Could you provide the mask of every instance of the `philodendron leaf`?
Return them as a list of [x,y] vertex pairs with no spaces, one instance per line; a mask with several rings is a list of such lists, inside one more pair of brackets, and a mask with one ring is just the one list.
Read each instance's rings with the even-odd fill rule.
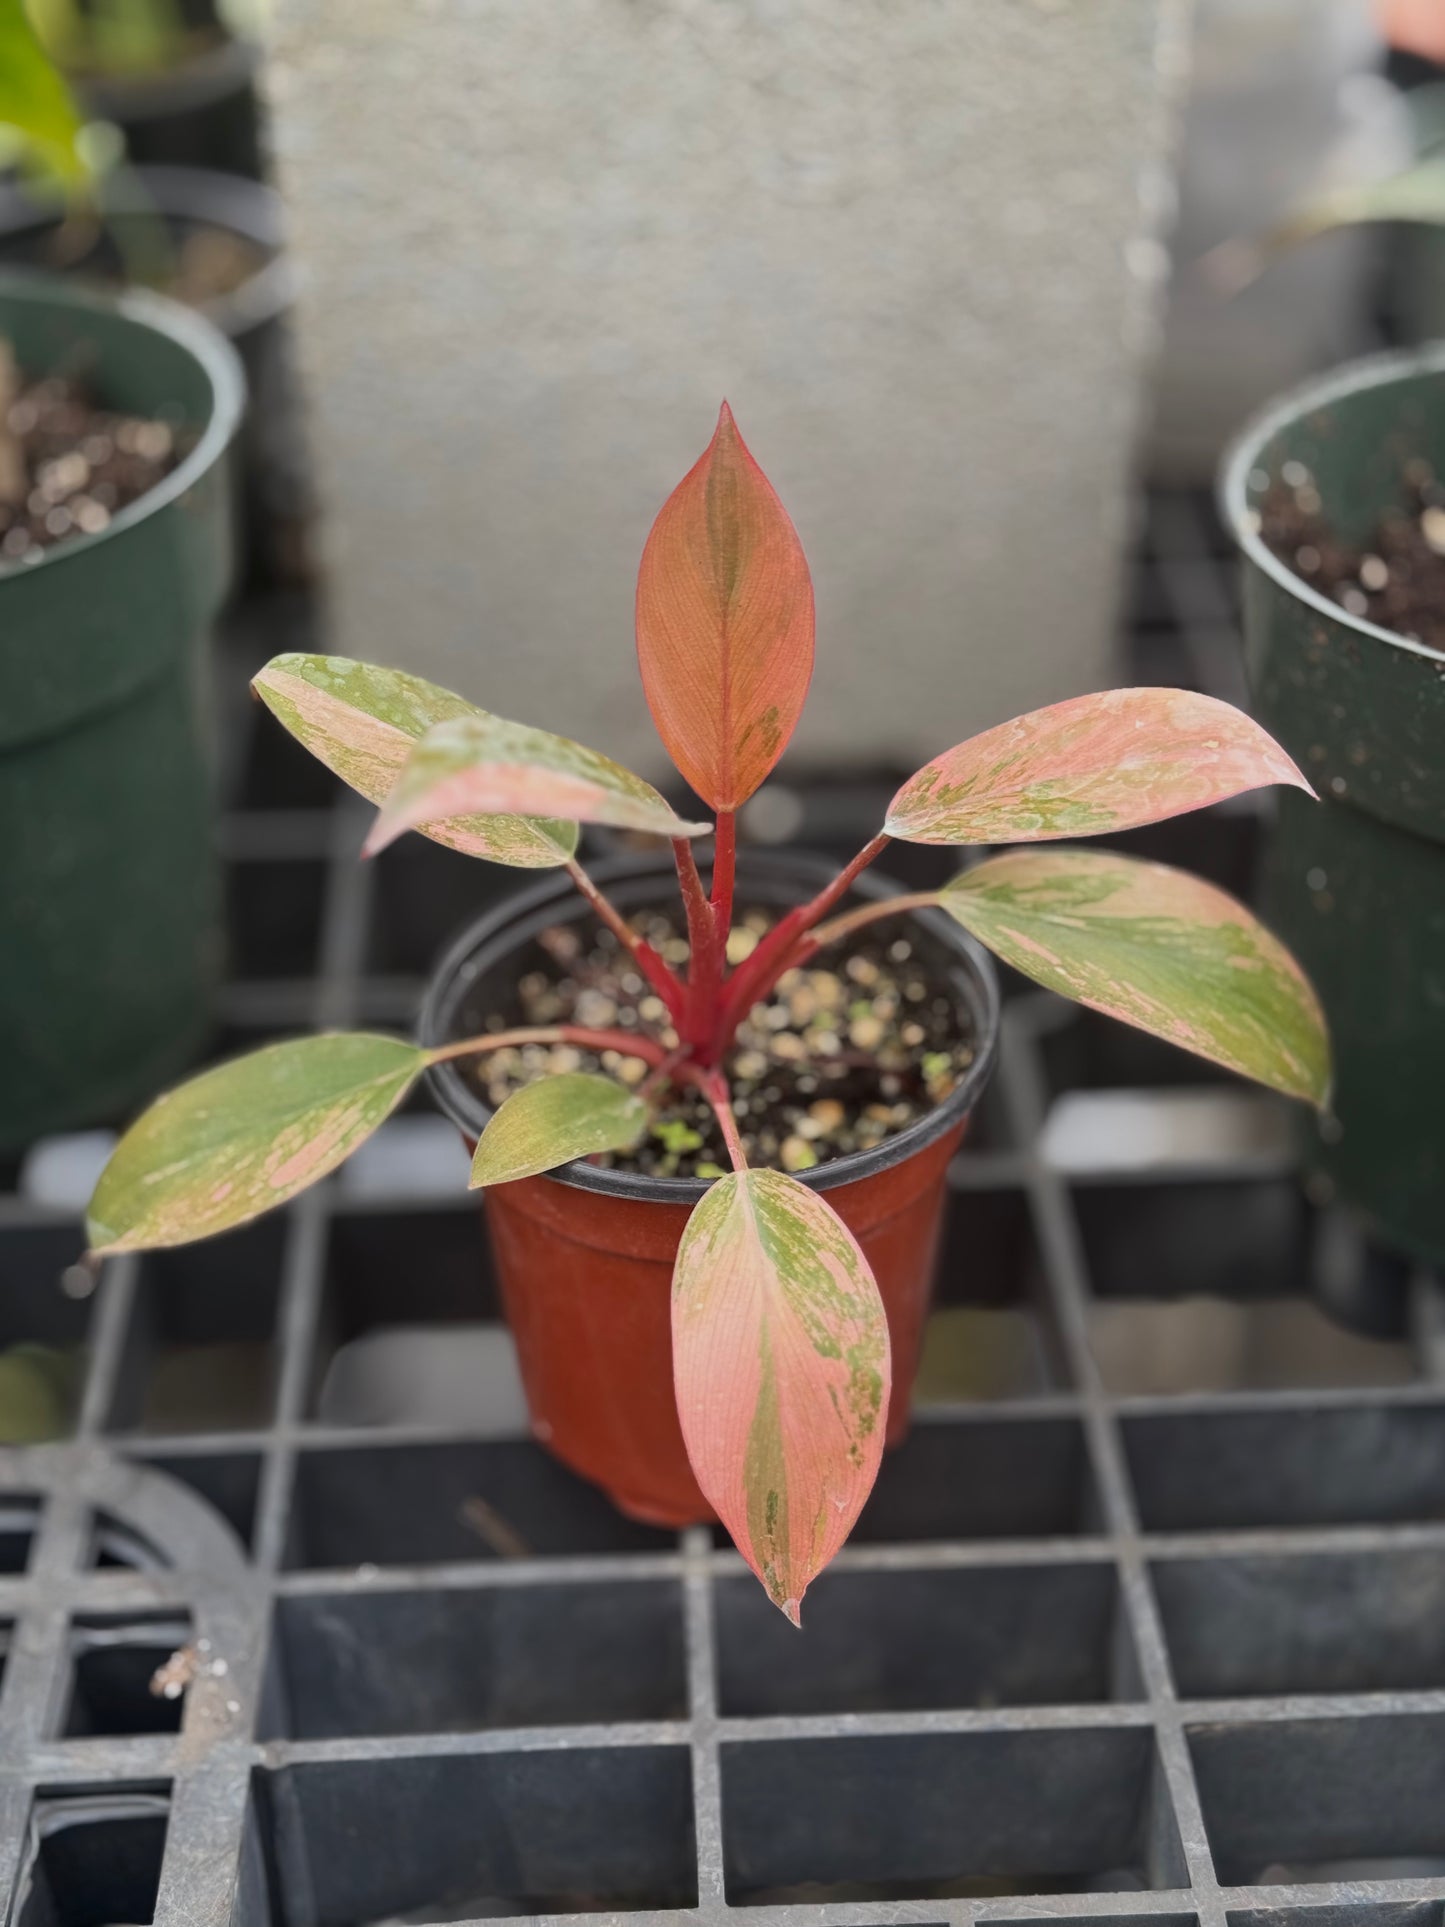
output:
[[23,144],[23,158],[58,181],[73,186],[86,180],[90,172],[77,141],[83,124],[65,82],[47,54],[27,16],[25,0],[0,0],[0,130],[13,130]]
[[366,842],[366,852],[374,855],[407,829],[464,813],[503,811],[555,814],[572,819],[676,837],[706,834],[711,825],[681,821],[656,789],[605,756],[549,732],[485,715],[444,722],[429,730],[414,747]]
[[603,1151],[629,1149],[639,1141],[648,1124],[648,1107],[640,1098],[607,1076],[578,1072],[545,1077],[515,1092],[502,1103],[479,1138],[469,1182],[475,1187],[503,1184],[549,1171],[570,1160]]
[[890,805],[884,828],[893,838],[931,844],[1033,841],[1118,831],[1167,818],[1275,782],[1311,788],[1284,750],[1246,714],[1221,701],[1183,689],[1123,689],[1075,698],[1017,718],[971,739],[930,762],[901,788]]
[[1166,866],[1093,849],[1010,851],[966,872],[945,888],[938,901],[956,920],[1019,971],[1063,995],[1147,1031],[1282,1092],[1322,1106],[1331,1084],[1329,1049],[1324,1020],[1314,992],[1294,959],[1242,904],[1209,883]]
[[663,743],[689,785],[715,809],[733,810],[755,791],[773,768],[794,730],[807,694],[814,658],[814,605],[810,575],[799,539],[777,495],[748,450],[724,402],[711,443],[661,509],[645,545],[638,580],[636,607],[637,648],[645,695]]
[[890,1353],[886,1314],[869,1266],[853,1236],[824,1198],[781,1172],[765,1169],[730,1175],[716,1182],[695,1209],[683,1233],[674,1272],[672,1310],[675,1391],[683,1434],[697,1482],[772,1599],[796,1625],[804,1589],[842,1546],[874,1482],[883,1446],[890,1381]]
[[276,1044],[214,1068],[159,1098],[123,1136],[100,1177],[86,1215],[90,1244],[100,1254],[183,1244],[235,1227],[286,1201],[334,1169],[383,1122],[428,1062],[428,1053],[395,1037],[358,1033],[319,1035]]
[[[407,673],[341,657],[287,653],[273,659],[253,681],[252,688],[288,731],[327,767],[372,803],[380,805],[393,790],[416,741],[436,724],[464,717],[485,717],[486,713],[449,691]],[[422,833],[448,847],[512,867],[552,867],[566,862],[578,845],[578,824],[572,821],[497,813],[465,815],[426,823]]]

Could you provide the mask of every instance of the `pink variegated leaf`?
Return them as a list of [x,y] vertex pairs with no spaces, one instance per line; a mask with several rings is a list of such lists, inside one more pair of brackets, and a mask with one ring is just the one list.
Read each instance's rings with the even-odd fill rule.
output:
[[755,791],[774,767],[795,728],[807,694],[814,659],[814,605],[810,574],[798,536],[775,491],[743,441],[725,402],[711,443],[662,507],[645,544],[637,585],[636,626],[638,657],[646,697],[664,746],[689,784],[715,810],[734,810]]
[[824,1198],[778,1170],[763,1169],[730,1175],[716,1182],[695,1209],[683,1233],[674,1272],[672,1310],[675,1391],[683,1434],[697,1482],[773,1601],[796,1625],[804,1589],[842,1546],[874,1482],[882,1450],[890,1381],[887,1317],[869,1266],[852,1235]]
[[1291,1096],[1323,1105],[1330,1086],[1330,1054],[1324,1019],[1312,988],[1290,953],[1237,900],[1199,878],[1159,864],[1093,849],[1013,850],[966,871],[943,890],[938,901],[959,923],[1023,974],[1059,993],[1144,1030]]
[[1284,750],[1251,718],[1227,703],[1185,690],[1140,688],[1111,691],[1069,699],[984,732],[931,761],[901,788],[890,805],[884,828],[893,838],[931,844],[1035,841],[1120,831],[1171,817],[1264,785],[1289,784],[1314,792]]
[[[394,787],[418,738],[439,722],[486,714],[450,691],[407,673],[341,657],[294,653],[276,657],[253,679],[252,688],[275,716],[308,751],[368,800],[380,805]],[[551,867],[567,862],[578,842],[577,822],[507,814],[477,814],[427,822],[422,833],[448,847],[512,867]]]
[[182,1245],[233,1228],[285,1202],[333,1170],[393,1112],[430,1059],[427,1052],[398,1038],[366,1033],[335,1033],[281,1042],[215,1067],[158,1098],[124,1134],[99,1178],[86,1215],[91,1246],[99,1253]]
[[532,816],[560,817],[679,838],[708,833],[712,825],[681,820],[653,787],[606,756],[555,734],[492,716],[475,715],[437,724],[416,743],[366,842],[365,853],[374,854],[407,830],[452,817],[502,811]]

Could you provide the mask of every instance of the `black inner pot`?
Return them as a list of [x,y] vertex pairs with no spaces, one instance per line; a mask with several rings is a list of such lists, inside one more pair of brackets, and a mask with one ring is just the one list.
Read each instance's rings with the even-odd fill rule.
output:
[[[520,967],[519,953],[530,955],[540,932],[561,923],[593,920],[594,913],[565,876],[553,872],[477,920],[458,939],[435,970],[419,1017],[420,1042],[431,1048],[483,1030],[487,1014],[511,998]],[[974,1060],[943,1104],[873,1148],[844,1154],[796,1175],[817,1191],[835,1188],[901,1162],[954,1126],[977,1102],[992,1072],[998,1037],[999,995],[995,969],[986,952],[942,911],[911,913],[923,940],[920,949],[970,1017],[975,1041]],[[737,902],[788,909],[817,893],[837,874],[837,865],[809,856],[742,852],[738,861]],[[674,1203],[693,1202],[707,1191],[707,1180],[655,1177],[576,1160],[549,1174],[560,1181],[619,1197]],[[624,857],[594,867],[591,873],[624,915],[673,901],[677,882],[670,858]],[[493,1112],[455,1061],[433,1067],[427,1074],[436,1102],[471,1140],[479,1136]],[[885,901],[899,891],[887,880],[865,872],[844,902]]]

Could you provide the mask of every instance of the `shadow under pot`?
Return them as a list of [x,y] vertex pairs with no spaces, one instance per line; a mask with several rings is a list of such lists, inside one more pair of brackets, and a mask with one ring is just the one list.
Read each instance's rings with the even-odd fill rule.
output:
[[[1220,477],[1222,509],[1244,557],[1245,646],[1254,713],[1291,753],[1321,798],[1285,790],[1265,854],[1261,909],[1316,985],[1328,1019],[1336,1071],[1331,1117],[1305,1123],[1307,1160],[1329,1190],[1362,1212],[1387,1243],[1428,1260],[1445,1261],[1445,768],[1445,653],[1349,611],[1299,571],[1323,551],[1281,559],[1260,533],[1262,514],[1277,515],[1286,490],[1351,553],[1369,556],[1392,512],[1418,515],[1421,473],[1445,480],[1445,346],[1416,353],[1368,358],[1289,395],[1243,432]],[[1368,609],[1362,584],[1342,590]]]
[[226,453],[242,413],[244,381],[233,351],[211,327],[180,306],[135,292],[111,301],[45,277],[0,271],[0,332],[26,379],[58,373],[83,379],[97,407],[175,423],[191,441],[177,466],[94,533],[70,536],[28,560],[0,564],[0,890],[6,934],[0,956],[0,1149],[19,1149],[43,1132],[112,1119],[148,1096],[189,1062],[206,1031],[222,949],[221,898],[215,844],[205,643],[231,577],[232,545]]
[[[671,1277],[682,1229],[708,1185],[702,1180],[658,1177],[578,1160],[551,1174],[489,1189],[484,1202],[505,1312],[514,1336],[534,1433],[561,1461],[604,1488],[626,1514],[673,1528],[713,1518],[691,1471],[675,1406],[671,1346]],[[803,1184],[824,1193],[858,1240],[874,1273],[888,1316],[894,1372],[886,1442],[897,1446],[905,1434],[942,1227],[946,1172],[992,1069],[998,1034],[998,983],[989,957],[941,912],[908,916],[915,949],[973,1031],[973,1060],[944,1102],[875,1148],[849,1153],[799,1174]],[[549,878],[481,918],[459,939],[434,976],[420,1020],[422,1042],[434,1046],[485,1029],[488,1013],[511,1008],[519,973],[537,967],[539,934],[553,925],[595,928],[592,912],[564,879]],[[738,869],[737,906],[781,913],[816,894],[836,871],[809,858],[757,856],[744,852]],[[675,904],[676,881],[670,862],[648,857],[598,866],[596,874],[625,915]],[[472,1148],[492,1113],[463,1066],[451,1061],[428,1072],[435,1098]],[[863,877],[852,900],[882,900],[896,892],[874,876]]]

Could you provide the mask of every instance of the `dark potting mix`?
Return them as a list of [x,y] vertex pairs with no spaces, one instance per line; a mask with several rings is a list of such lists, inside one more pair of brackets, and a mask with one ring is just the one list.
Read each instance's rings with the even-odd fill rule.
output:
[[[796,1173],[850,1152],[872,1148],[911,1125],[946,1099],[973,1062],[976,1043],[970,1011],[948,981],[947,954],[905,917],[872,925],[786,974],[741,1025],[726,1065],[748,1163]],[[677,1042],[661,999],[651,992],[609,929],[561,923],[543,932],[520,961],[510,1000],[485,990],[485,1017],[463,1019],[464,1031],[566,1024],[643,1030],[669,1047]],[[726,1174],[727,1154],[710,1107],[694,1089],[669,1089],[647,1137],[631,1152],[604,1154],[594,1161],[655,1176],[705,1179]],[[602,1071],[635,1088],[648,1076],[644,1060],[561,1045],[499,1049],[459,1066],[492,1108],[540,1076],[576,1070]],[[689,948],[674,919],[660,913],[634,920],[634,925],[673,967],[685,964]],[[741,963],[775,919],[767,910],[741,914],[728,942],[729,963]]]
[[186,453],[187,434],[170,422],[115,413],[96,406],[82,382],[60,374],[27,381],[17,373],[9,345],[0,338],[0,570],[37,561],[49,549],[76,536],[102,533],[118,512],[157,486]]
[[1428,461],[1418,457],[1404,464],[1402,502],[1383,511],[1369,540],[1363,544],[1344,542],[1323,516],[1321,497],[1308,468],[1298,461],[1287,461],[1258,504],[1259,532],[1266,545],[1292,571],[1353,615],[1445,652],[1445,487]]

